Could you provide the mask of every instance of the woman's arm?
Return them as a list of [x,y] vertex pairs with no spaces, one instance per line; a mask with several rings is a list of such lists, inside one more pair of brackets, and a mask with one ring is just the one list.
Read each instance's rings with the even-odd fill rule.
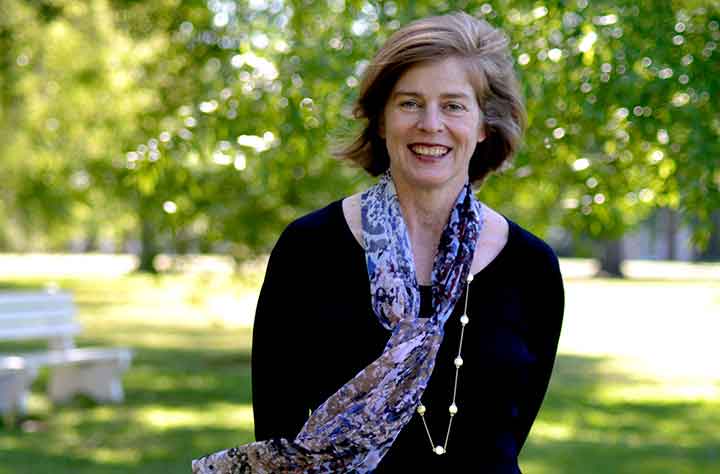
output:
[[530,274],[531,290],[528,294],[532,301],[526,306],[531,309],[537,308],[536,312],[531,315],[528,340],[528,350],[537,357],[528,375],[527,386],[523,388],[517,406],[516,422],[513,430],[518,452],[520,451],[527,438],[547,391],[556,357],[564,310],[564,288],[557,257],[549,246],[547,246],[537,264],[537,271]]
[[306,422],[309,403],[304,399],[303,389],[307,384],[306,376],[307,364],[303,363],[307,338],[299,303],[302,299],[302,271],[303,265],[300,238],[292,223],[280,237],[271,254],[259,298],[254,323],[251,361],[252,365],[252,393],[256,441],[281,437],[292,440]]

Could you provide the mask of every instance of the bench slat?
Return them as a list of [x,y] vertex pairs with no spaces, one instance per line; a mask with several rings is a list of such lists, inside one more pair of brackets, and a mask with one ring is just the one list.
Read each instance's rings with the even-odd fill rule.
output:
[[[27,366],[33,367],[75,364],[87,362],[108,361],[117,360],[123,363],[129,363],[132,356],[131,350],[124,348],[74,348],[67,350],[57,350],[33,352],[18,354],[17,357],[21,358]],[[0,354],[0,361],[7,357],[14,357],[10,355]]]
[[29,312],[46,311],[56,311],[70,313],[75,313],[75,306],[64,301],[54,301],[46,304],[31,302],[4,304],[0,303],[0,314],[21,314]]
[[75,319],[76,310],[70,293],[64,292],[0,292],[0,340],[55,339],[68,338],[80,332],[80,326]]
[[72,294],[65,292],[0,292],[0,311],[6,307],[29,305],[40,305],[45,306],[62,305],[73,305]]
[[75,312],[66,310],[67,309],[59,309],[37,310],[32,311],[8,313],[0,313],[0,325],[19,324],[23,324],[23,321],[32,321],[41,318],[57,321],[70,321],[74,319]]
[[22,307],[16,307],[12,308],[8,307],[0,307],[0,315],[20,315],[36,313],[40,312],[45,313],[49,312],[52,313],[72,315],[76,313],[76,309],[74,305],[56,304],[52,305],[25,305]]
[[75,335],[79,333],[81,329],[79,324],[73,323],[61,325],[29,327],[6,329],[0,328],[0,340],[16,340],[37,339],[60,338],[64,336]]

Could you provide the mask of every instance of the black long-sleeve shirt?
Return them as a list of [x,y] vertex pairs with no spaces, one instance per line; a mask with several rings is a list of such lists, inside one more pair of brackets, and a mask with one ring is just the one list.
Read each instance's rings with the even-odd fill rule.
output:
[[[517,458],[544,398],[554,363],[564,308],[564,291],[556,255],[547,244],[509,219],[509,240],[498,256],[476,275],[470,287],[468,314],[470,321],[465,330],[457,399],[458,413],[454,418],[446,454],[434,455],[420,417],[414,414],[374,473],[519,473]],[[364,251],[347,226],[339,200],[328,206],[292,222],[282,234],[272,251],[257,308],[253,333],[252,360],[252,388],[256,439],[263,440],[275,437],[294,438],[305,423],[309,413],[381,354],[389,336],[372,312]],[[445,326],[445,333],[432,376],[422,399],[427,409],[426,417],[435,445],[445,443],[455,372],[453,361],[458,351],[463,295]]]

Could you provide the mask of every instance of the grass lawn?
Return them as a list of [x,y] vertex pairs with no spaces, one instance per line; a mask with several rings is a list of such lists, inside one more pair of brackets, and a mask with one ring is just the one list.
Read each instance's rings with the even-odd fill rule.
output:
[[[41,374],[34,387],[29,416],[13,427],[0,428],[0,474],[127,474],[189,473],[189,460],[199,455],[253,440],[249,356],[251,330],[247,327],[261,273],[255,272],[243,280],[200,274],[179,276],[51,277],[57,285],[74,293],[84,327],[78,345],[119,345],[133,348],[134,360],[124,379],[127,401],[119,406],[97,405],[83,398],[61,407],[51,407],[44,395],[47,374]],[[720,330],[720,280],[656,281],[640,280],[623,281],[570,279],[566,282],[567,306],[561,348],[549,394],[520,460],[524,471],[530,474],[593,473],[634,474],[720,473],[720,352],[713,340]],[[49,278],[27,276],[20,279],[0,278],[0,288],[18,289],[45,285]],[[0,353],[18,348],[14,344],[0,344]]]

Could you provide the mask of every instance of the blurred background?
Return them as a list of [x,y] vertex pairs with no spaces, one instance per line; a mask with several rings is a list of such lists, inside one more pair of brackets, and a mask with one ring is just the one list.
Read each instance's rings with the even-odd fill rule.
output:
[[[299,216],[366,187],[373,181],[361,171],[331,158],[332,145],[356,128],[350,114],[361,76],[371,56],[393,31],[414,18],[463,9],[507,31],[527,101],[529,125],[520,155],[479,189],[478,198],[548,241],[561,257],[567,303],[559,356],[548,396],[521,457],[522,469],[534,473],[720,473],[720,350],[714,340],[720,328],[720,14],[718,0],[546,1],[162,0],[0,0],[0,290],[63,289],[73,293],[83,327],[78,346],[130,346],[136,355],[124,379],[126,401],[118,405],[100,405],[81,397],[57,407],[44,396],[48,373],[40,371],[26,415],[4,422],[0,435],[0,473],[188,473],[191,458],[253,439],[249,370],[250,338],[255,304],[268,253],[285,225]],[[42,348],[42,344],[0,342],[0,353]]]

